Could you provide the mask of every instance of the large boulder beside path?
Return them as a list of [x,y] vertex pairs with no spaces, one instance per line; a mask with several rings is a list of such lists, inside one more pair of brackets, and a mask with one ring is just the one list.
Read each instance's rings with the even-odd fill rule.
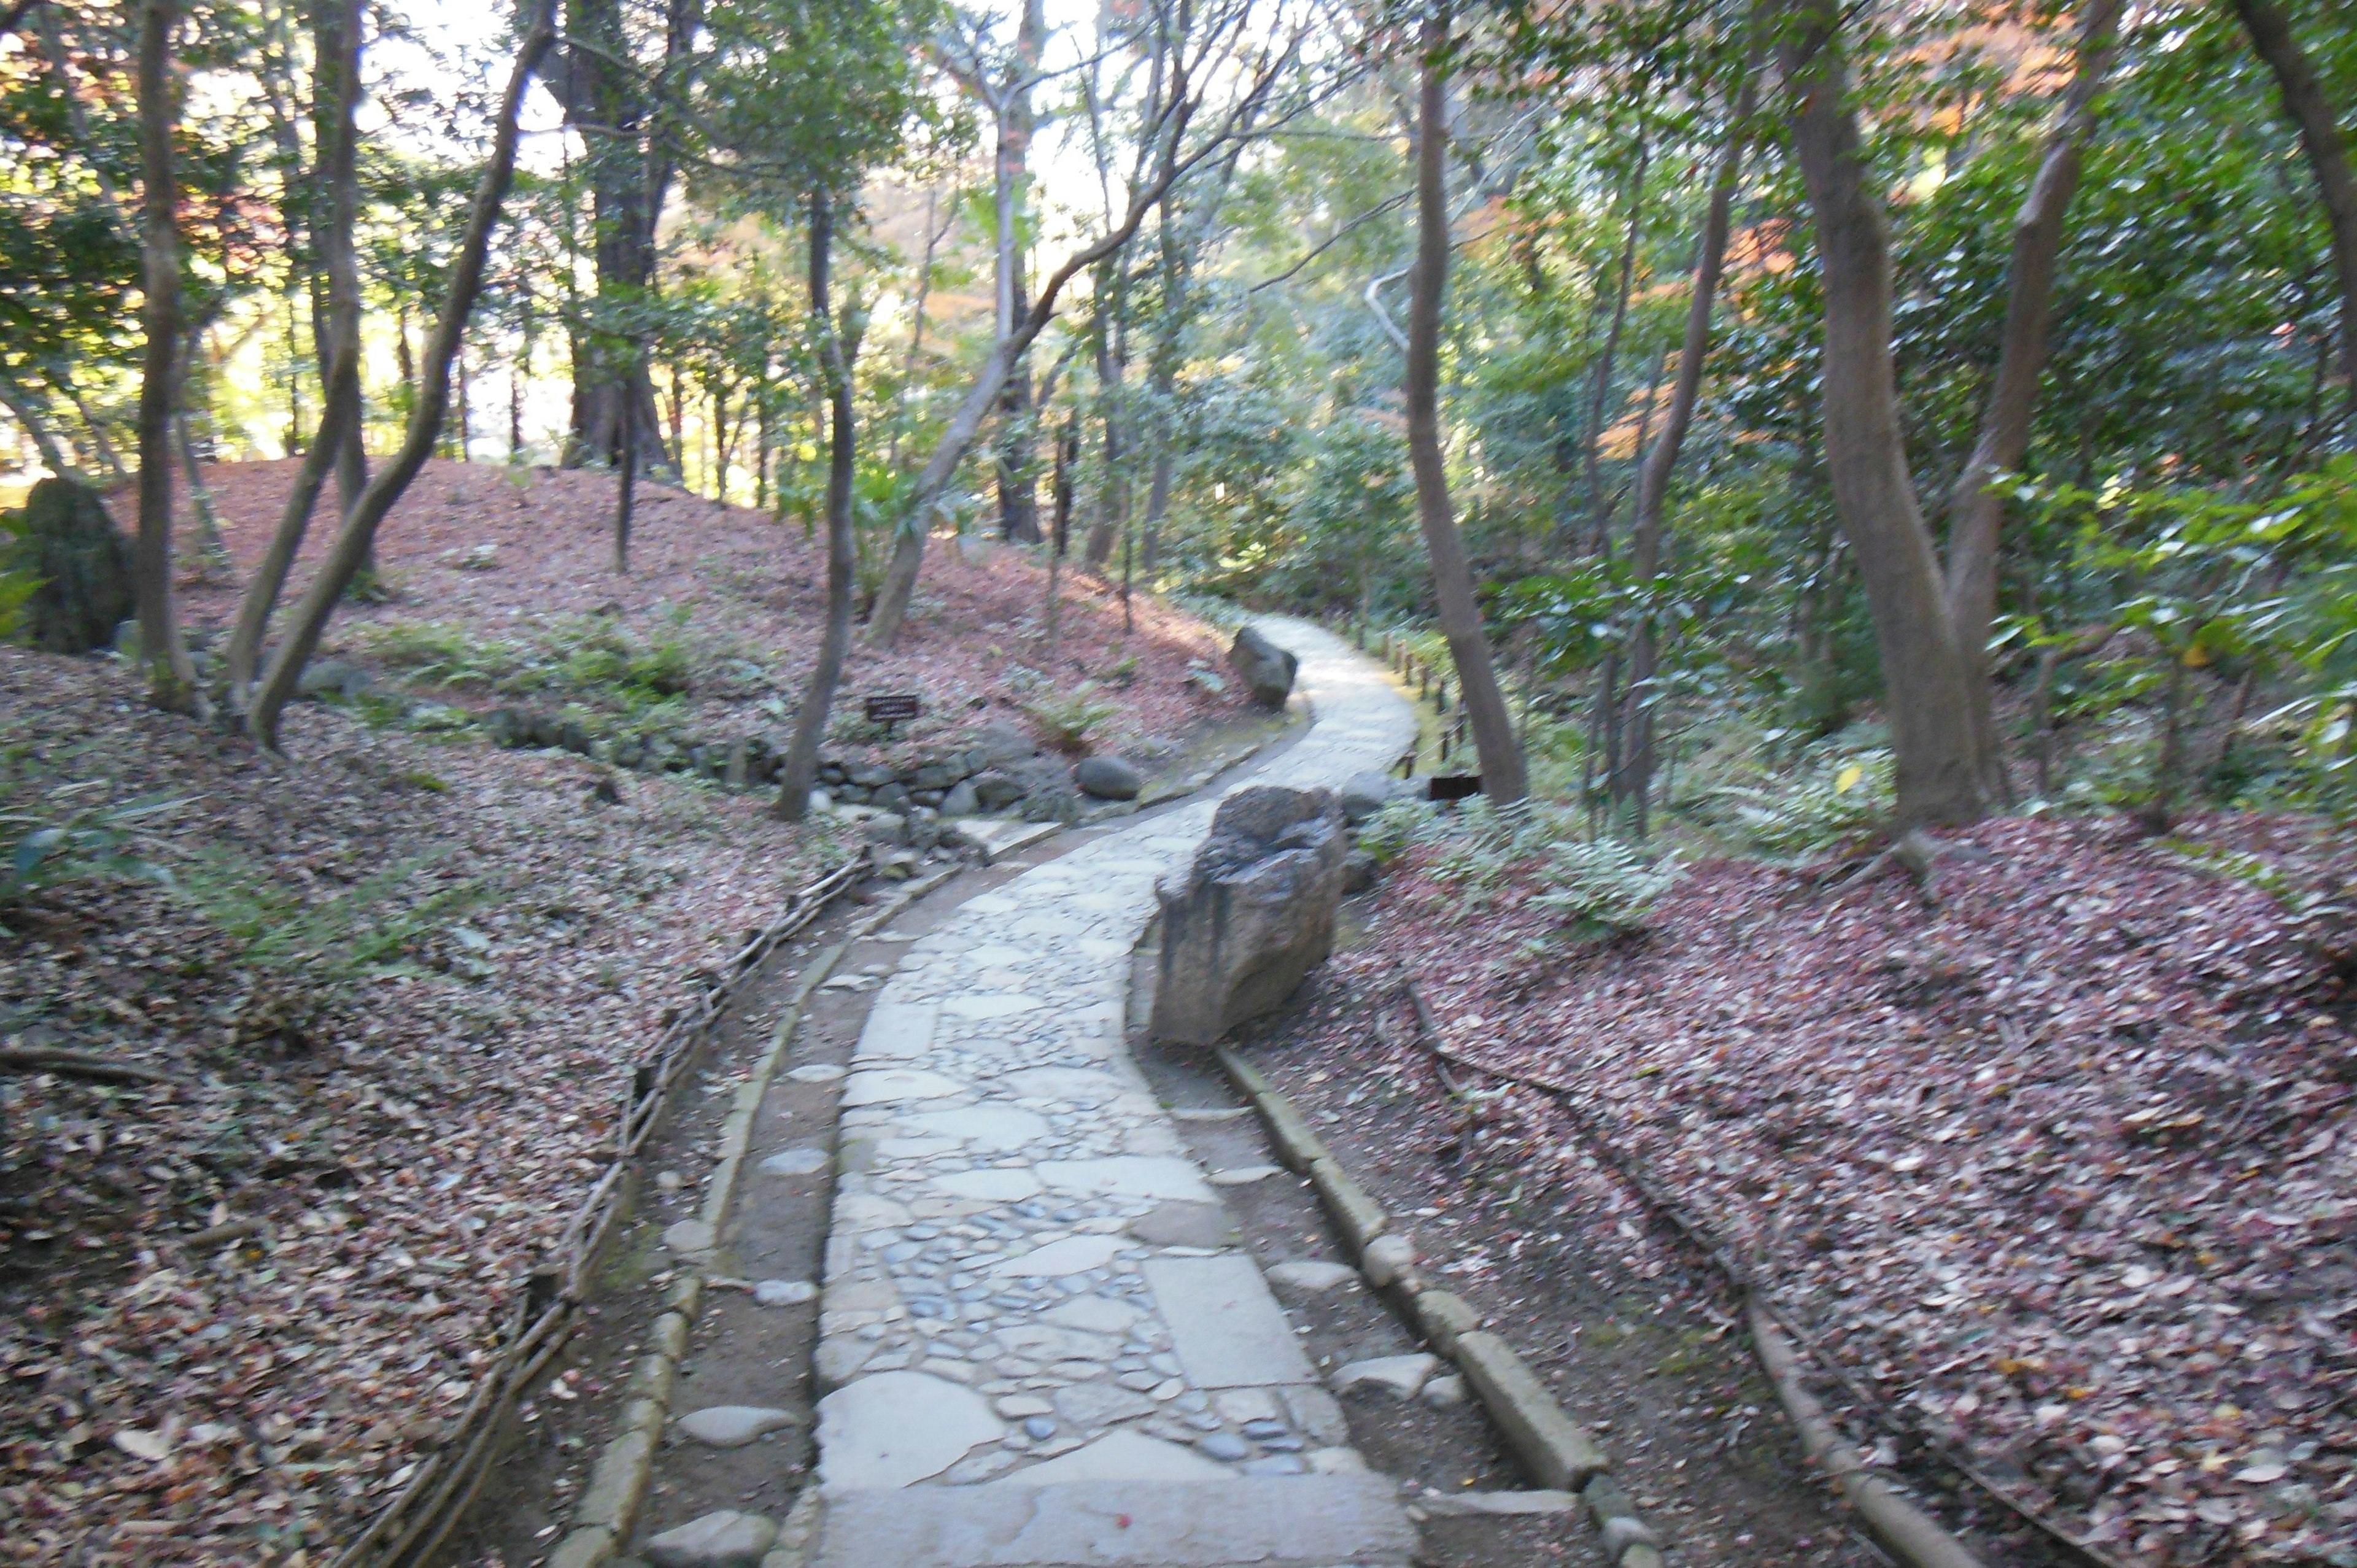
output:
[[1248,625],[1239,630],[1226,657],[1259,703],[1271,708],[1283,707],[1291,692],[1299,662],[1296,655],[1276,644],[1255,628]]
[[1340,811],[1329,791],[1260,785],[1237,791],[1222,802],[1188,871],[1166,877],[1157,889],[1163,921],[1159,977],[1150,1025],[1155,1040],[1212,1046],[1238,1025],[1278,1007],[1331,949],[1349,844]]

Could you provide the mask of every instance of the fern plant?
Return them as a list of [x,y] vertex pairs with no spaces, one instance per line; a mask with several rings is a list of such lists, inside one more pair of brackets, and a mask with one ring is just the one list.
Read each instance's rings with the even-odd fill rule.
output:
[[1620,842],[1601,840],[1557,843],[1550,848],[1538,874],[1547,887],[1534,901],[1557,916],[1566,933],[1580,940],[1600,941],[1625,939],[1646,931],[1652,905],[1677,881],[1683,871],[1674,855],[1651,863]]
[[238,963],[254,972],[258,984],[242,1020],[247,1035],[301,1035],[321,1015],[346,1000],[361,982],[391,974],[419,972],[412,960],[432,938],[451,928],[495,890],[483,878],[471,878],[421,892],[414,889],[422,873],[443,856],[430,854],[395,863],[327,897],[308,900],[264,865],[229,849],[210,845],[193,855],[173,878],[176,896],[230,940]]
[[0,910],[47,888],[78,881],[118,877],[169,882],[168,873],[132,847],[141,826],[187,803],[188,798],[155,794],[120,802],[102,798],[110,786],[102,778],[57,784],[27,742],[0,745]]

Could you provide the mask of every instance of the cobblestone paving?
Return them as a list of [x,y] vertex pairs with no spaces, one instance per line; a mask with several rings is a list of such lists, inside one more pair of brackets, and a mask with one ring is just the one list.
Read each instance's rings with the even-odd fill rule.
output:
[[[915,942],[883,987],[862,1036],[842,1103],[841,1161],[822,1298],[820,1479],[829,1496],[886,1488],[1192,1481],[1358,1471],[1338,1405],[1318,1383],[1257,1268],[1234,1240],[1216,1194],[1128,1058],[1122,1038],[1130,954],[1154,913],[1156,878],[1191,855],[1215,810],[1208,800],[1120,830],[964,904],[946,925]],[[1315,725],[1252,781],[1327,786],[1396,760],[1415,736],[1414,714],[1364,659],[1318,628],[1275,620],[1263,628],[1298,654]]]

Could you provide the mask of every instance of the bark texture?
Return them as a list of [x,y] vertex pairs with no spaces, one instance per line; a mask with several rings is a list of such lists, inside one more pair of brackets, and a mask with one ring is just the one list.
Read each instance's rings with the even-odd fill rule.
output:
[[360,0],[321,0],[315,15],[316,121],[321,132],[315,188],[318,210],[315,234],[329,299],[324,407],[318,430],[301,464],[270,543],[245,590],[224,657],[231,704],[241,704],[258,668],[264,638],[331,467],[339,478],[339,522],[364,487],[364,462],[358,485],[351,471],[359,457],[361,392],[359,367],[360,286],[352,236],[357,209],[355,121],[362,29]]
[[849,353],[831,311],[830,270],[833,217],[830,198],[822,190],[812,198],[809,244],[809,290],[830,405],[830,463],[825,506],[828,546],[827,617],[818,658],[810,677],[781,770],[775,814],[792,822],[806,816],[823,741],[850,641],[856,573],[856,547],[852,505],[856,446]]
[[420,364],[418,393],[398,452],[372,478],[302,599],[257,691],[247,722],[258,743],[273,751],[278,746],[278,720],[334,609],[364,563],[375,532],[432,453],[449,405],[450,372],[481,285],[491,236],[513,177],[522,101],[554,38],[554,0],[536,0],[504,91],[490,156],[481,175],[450,273],[449,287]]
[[[549,84],[587,145],[594,232],[592,256],[599,304],[609,313],[628,312],[652,287],[656,255],[655,228],[669,183],[669,168],[648,147],[654,111],[643,75],[634,68],[621,0],[565,0],[567,48]],[[644,357],[607,353],[587,334],[577,334],[574,348],[575,380],[571,415],[572,461],[594,460],[617,467],[626,429],[642,463],[660,467],[670,462],[662,437],[662,418]],[[680,0],[666,5],[666,67],[686,12]]]
[[1887,222],[1880,202],[1872,192],[1838,36],[1841,13],[1832,0],[1794,0],[1781,48],[1792,140],[1808,195],[1825,300],[1823,391],[1824,445],[1837,516],[1861,575],[1876,631],[1897,772],[1896,827],[1972,822],[1987,811],[1971,728],[1973,663],[1964,656],[1948,610],[1943,579],[1904,451],[1891,340],[1892,283]]
[[2074,72],[2014,226],[2007,306],[1999,359],[1975,445],[1950,499],[1946,591],[1956,639],[1971,671],[1969,692],[1973,744],[1983,789],[1995,797],[2007,789],[1985,650],[1996,610],[2004,494],[1992,481],[2018,468],[2027,452],[2040,384],[2048,355],[2051,304],[2065,215],[2077,185],[2095,102],[2115,55],[2123,0],[2093,0],[2083,16]]
[[198,701],[194,667],[178,631],[173,584],[173,428],[181,332],[181,297],[174,146],[178,98],[173,74],[172,36],[177,19],[176,0],[140,0],[137,85],[143,179],[141,226],[145,350],[138,407],[138,529],[134,555],[135,598],[152,702],[178,712],[193,710]]
[[[1730,109],[1726,143],[1717,167],[1702,231],[1697,239],[1686,321],[1663,430],[1644,457],[1638,476],[1631,543],[1631,566],[1641,585],[1650,585],[1659,574],[1663,551],[1664,509],[1669,485],[1698,401],[1749,129],[1756,105],[1756,67],[1749,67]],[[1613,795],[1642,838],[1653,771],[1658,636],[1650,615],[1640,622],[1633,642],[1620,730],[1624,738],[1621,762],[1609,781]]]
[[1412,284],[1405,386],[1409,444],[1421,526],[1433,575],[1441,622],[1458,675],[1461,698],[1473,732],[1485,794],[1497,805],[1512,804],[1528,794],[1526,763],[1498,680],[1448,487],[1437,407],[1438,349],[1450,243],[1446,178],[1447,102],[1446,60],[1448,26],[1445,16],[1426,26],[1417,124],[1417,259]]

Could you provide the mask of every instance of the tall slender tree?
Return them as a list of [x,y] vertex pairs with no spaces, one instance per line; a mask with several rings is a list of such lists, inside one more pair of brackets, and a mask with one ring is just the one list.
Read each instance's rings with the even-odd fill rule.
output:
[[142,178],[141,225],[145,299],[142,316],[146,342],[138,412],[139,453],[138,527],[134,563],[135,603],[151,699],[161,707],[192,712],[200,703],[192,660],[180,636],[173,583],[173,417],[177,402],[181,325],[181,267],[174,144],[180,100],[174,70],[175,0],[140,0],[136,94],[139,113]]
[[[1725,138],[1695,250],[1684,329],[1663,429],[1643,459],[1637,479],[1631,539],[1631,571],[1641,588],[1651,589],[1662,570],[1663,520],[1669,486],[1697,404],[1712,337],[1712,325],[1757,94],[1757,59],[1747,62],[1727,113]],[[1655,756],[1659,630],[1650,608],[1640,618],[1632,639],[1620,727],[1622,742],[1620,765],[1609,781],[1612,796],[1641,838],[1644,835]]]
[[2097,97],[2115,54],[2123,0],[2092,0],[2082,15],[2074,74],[2046,138],[2037,169],[2015,221],[2007,278],[2007,301],[1998,359],[1973,451],[1957,480],[1949,503],[1946,589],[1959,650],[1970,668],[1967,688],[1972,743],[1983,792],[1994,800],[2010,793],[2000,750],[1986,649],[1996,615],[2000,538],[2005,503],[2002,478],[2018,468],[2028,450],[2038,392],[2046,364],[2052,297],[2067,210],[2076,188]]
[[[2255,49],[2276,80],[2284,110],[2295,124],[2328,222],[2331,257],[2341,293],[2341,359],[2348,413],[2342,435],[2344,444],[2357,451],[2357,175],[2352,175],[2348,139],[2286,12],[2273,0],[2234,0],[2234,5]],[[2329,4],[2326,15],[2347,16]]]
[[279,718],[333,613],[368,557],[376,532],[430,456],[440,436],[449,404],[451,371],[483,279],[491,237],[513,178],[523,99],[554,39],[554,0],[533,0],[496,116],[492,147],[475,190],[443,302],[418,370],[419,384],[400,448],[372,478],[293,614],[252,702],[248,716],[249,730],[266,750],[279,749]]
[[819,653],[807,682],[780,778],[775,814],[788,822],[805,817],[815,779],[818,757],[852,635],[856,553],[853,511],[856,441],[851,369],[857,338],[834,318],[830,292],[834,203],[823,186],[810,199],[808,236],[810,312],[829,410],[829,465],[825,505],[828,563],[826,616]]
[[1836,512],[1865,587],[1881,661],[1896,766],[1896,826],[1976,822],[1988,808],[1972,720],[1972,683],[1980,670],[1960,643],[1904,448],[1892,340],[1892,272],[1886,214],[1871,186],[1844,50],[1845,11],[1836,0],[1789,0],[1780,46],[1793,150],[1803,177],[1824,294],[1823,427],[1825,456]]
[[1449,492],[1438,415],[1439,346],[1452,237],[1447,188],[1448,82],[1452,44],[1449,12],[1444,6],[1424,24],[1416,122],[1416,259],[1412,281],[1405,382],[1408,442],[1422,528],[1441,622],[1458,674],[1461,699],[1473,733],[1485,796],[1501,805],[1519,801],[1529,792],[1525,757],[1499,682]]
[[[325,338],[331,345],[320,424],[299,467],[274,535],[245,589],[223,660],[231,703],[241,707],[258,667],[264,639],[331,467],[338,474],[339,489],[352,478],[358,452],[361,416],[360,284],[353,238],[357,212],[356,127],[362,30],[362,0],[318,0],[315,11],[315,124],[319,127],[314,191],[314,239],[327,279],[323,292],[330,308]],[[361,492],[339,499],[339,524]]]

